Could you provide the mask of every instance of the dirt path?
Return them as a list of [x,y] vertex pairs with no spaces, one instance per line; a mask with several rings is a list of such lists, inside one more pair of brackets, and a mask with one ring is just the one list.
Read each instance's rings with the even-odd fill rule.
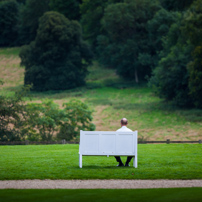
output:
[[145,188],[143,189],[152,188],[167,188],[188,187],[202,187],[202,180],[9,180],[7,181],[0,181],[0,189],[136,189]]

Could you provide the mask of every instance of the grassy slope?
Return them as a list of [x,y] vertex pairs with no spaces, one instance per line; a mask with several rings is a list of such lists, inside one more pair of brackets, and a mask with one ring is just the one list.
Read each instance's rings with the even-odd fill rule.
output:
[[8,202],[12,201],[19,202],[25,202],[29,201],[30,202],[34,201],[47,202],[64,202],[68,201],[75,202],[93,201],[100,202],[106,201],[107,202],[129,202],[133,201],[144,202],[171,202],[169,201],[178,202],[198,202],[202,200],[202,196],[201,194],[202,188],[177,188],[175,189],[147,189],[125,190],[108,190],[104,189],[100,190],[0,190],[0,197],[2,202]]
[[[78,161],[78,153],[79,145],[40,145],[18,146],[0,146],[0,180],[25,179],[202,179],[202,144],[151,144],[149,145],[138,145],[138,168],[132,167],[132,161],[130,167],[116,167],[117,163],[114,157],[98,156],[83,156],[83,168],[79,168]],[[122,157],[125,163],[126,157]]]
[[1,95],[2,93],[8,95],[14,94],[11,92],[23,85],[24,68],[20,66],[19,50],[21,49],[17,48],[0,48],[0,80],[2,80],[5,82],[3,88],[3,93],[1,89]]
[[[64,91],[51,91],[43,93],[32,93],[33,100],[39,101],[45,98],[55,99],[53,100],[60,105],[73,97],[86,101],[95,111],[93,115],[97,130],[115,130],[120,127],[119,121],[123,117],[129,118],[129,127],[134,130],[138,130],[140,138],[148,140],[164,140],[168,139],[175,140],[197,140],[202,139],[201,127],[202,125],[202,110],[182,110],[170,108],[167,104],[162,102],[159,98],[154,96],[149,88],[144,85],[132,85],[129,83],[124,82],[119,78],[117,76],[112,69],[106,69],[100,66],[95,62],[93,66],[89,68],[89,74],[87,78],[87,87]],[[19,48],[13,48],[9,49],[0,49],[0,79],[2,78],[6,82],[0,93],[8,95],[13,94],[13,91],[23,85],[24,69],[19,65],[20,61],[18,56]]]

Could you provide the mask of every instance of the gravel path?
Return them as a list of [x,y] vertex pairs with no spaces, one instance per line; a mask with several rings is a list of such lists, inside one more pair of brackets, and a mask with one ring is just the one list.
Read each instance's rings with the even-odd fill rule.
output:
[[0,181],[0,189],[133,189],[146,188],[144,189],[151,188],[167,188],[188,187],[202,187],[202,180],[9,180],[7,181]]

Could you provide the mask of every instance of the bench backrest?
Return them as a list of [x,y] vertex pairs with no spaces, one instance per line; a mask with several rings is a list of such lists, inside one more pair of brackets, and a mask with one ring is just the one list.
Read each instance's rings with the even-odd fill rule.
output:
[[118,155],[136,155],[137,153],[137,131],[131,132],[121,132],[101,131],[80,131],[80,138],[79,153],[83,155],[113,155],[111,156]]

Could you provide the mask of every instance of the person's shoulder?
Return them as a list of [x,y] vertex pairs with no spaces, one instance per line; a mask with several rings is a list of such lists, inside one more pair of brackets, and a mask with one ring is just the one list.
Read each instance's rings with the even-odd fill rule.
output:
[[122,127],[115,132],[133,132],[133,131],[125,126]]
[[128,133],[129,132],[133,132],[131,129],[127,128]]

